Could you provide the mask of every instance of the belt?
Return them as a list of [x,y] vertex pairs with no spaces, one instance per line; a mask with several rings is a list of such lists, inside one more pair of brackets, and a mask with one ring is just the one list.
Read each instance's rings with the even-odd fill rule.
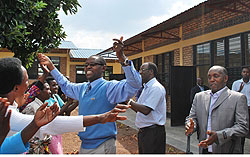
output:
[[142,132],[148,129],[159,128],[160,127],[164,127],[164,125],[161,125],[155,124],[153,125],[141,128],[139,128],[139,132]]

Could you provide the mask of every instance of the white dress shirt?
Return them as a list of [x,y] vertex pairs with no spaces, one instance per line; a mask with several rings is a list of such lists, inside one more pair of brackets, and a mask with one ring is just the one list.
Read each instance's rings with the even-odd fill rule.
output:
[[145,84],[144,83],[144,87],[140,96],[138,99],[137,103],[142,104],[152,109],[150,113],[147,115],[142,114],[144,113],[138,112],[137,112],[136,116],[135,125],[139,128],[141,128],[149,126],[156,124],[160,125],[164,125],[166,121],[166,93],[165,88],[155,79],[157,78],[153,78]]
[[[83,125],[83,116],[57,116],[54,120],[46,125],[41,127],[37,132],[35,135],[41,139],[43,139],[45,135],[54,135],[61,134],[69,132],[80,132],[85,131],[85,127]],[[14,102],[12,106],[11,104],[8,108],[8,110],[12,110],[12,111],[10,119],[10,131],[8,135],[9,136],[10,136],[14,133],[18,132],[22,130],[34,119],[34,115],[29,115],[23,114],[17,111],[17,106],[18,106],[16,102]]]
[[244,86],[242,90],[239,92],[243,94],[247,97],[247,103],[249,107],[250,105],[250,80],[246,83],[242,80],[244,79],[239,79],[241,80],[234,81],[232,86],[232,90],[237,91],[239,91],[240,87],[242,82],[244,82]]

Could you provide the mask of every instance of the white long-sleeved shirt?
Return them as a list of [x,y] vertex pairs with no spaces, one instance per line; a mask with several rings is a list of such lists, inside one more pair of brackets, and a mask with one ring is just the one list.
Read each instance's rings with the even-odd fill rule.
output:
[[[41,127],[37,132],[35,135],[36,136],[40,138],[44,138],[45,135],[54,135],[61,134],[69,132],[80,132],[85,131],[85,127],[83,125],[83,116],[57,116],[54,120],[46,125]],[[13,105],[8,106],[8,110],[12,110],[11,116],[10,119],[10,131],[8,135],[9,136],[10,136],[14,133],[18,132],[22,130],[34,119],[34,115],[26,115],[21,113],[17,111],[17,105],[14,101]]]

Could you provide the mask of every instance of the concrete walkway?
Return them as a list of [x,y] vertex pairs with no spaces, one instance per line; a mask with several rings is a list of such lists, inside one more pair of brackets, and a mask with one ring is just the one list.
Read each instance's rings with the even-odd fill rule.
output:
[[[170,124],[170,118],[167,118],[167,121],[165,126],[166,130],[166,143],[175,147],[185,152],[186,150],[187,138],[184,133],[185,133],[185,129],[184,126],[171,127]],[[127,120],[123,121],[120,121],[120,122],[137,130],[139,129],[137,127],[136,129],[135,123],[134,125],[136,113],[131,109],[128,109],[125,113],[119,114],[121,115],[125,115],[127,116]],[[190,149],[194,154],[198,154],[198,142],[196,133],[194,133],[191,137]],[[244,152],[246,154],[250,154],[250,139],[247,139],[246,137]]]

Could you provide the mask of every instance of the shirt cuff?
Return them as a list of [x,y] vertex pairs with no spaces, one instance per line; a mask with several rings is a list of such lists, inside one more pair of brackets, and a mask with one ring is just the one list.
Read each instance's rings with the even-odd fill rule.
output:
[[15,134],[14,135],[7,138],[6,138],[1,147],[1,154],[21,154],[29,150],[30,145],[29,142],[25,143],[25,146],[22,140],[21,133],[22,132],[19,132]]
[[130,65],[126,66],[122,66],[123,69],[125,73],[129,71],[133,71],[132,70],[134,67],[133,63],[130,59],[129,61]]

